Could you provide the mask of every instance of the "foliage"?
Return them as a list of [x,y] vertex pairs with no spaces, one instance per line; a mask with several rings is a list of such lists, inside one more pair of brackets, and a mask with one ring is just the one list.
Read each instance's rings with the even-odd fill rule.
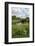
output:
[[[21,22],[21,19],[18,20],[17,18],[14,19],[12,19],[12,38],[18,38],[29,37],[29,22],[28,22],[24,20],[28,19],[28,21],[30,20],[27,18],[22,20]],[[25,22],[22,22],[23,20]],[[21,23],[21,24],[20,25],[20,23]]]

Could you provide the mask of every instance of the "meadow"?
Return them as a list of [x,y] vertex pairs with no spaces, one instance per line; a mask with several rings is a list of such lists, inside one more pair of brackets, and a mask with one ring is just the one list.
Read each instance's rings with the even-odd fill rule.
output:
[[27,20],[26,18],[24,19],[16,18],[14,15],[12,18],[12,38],[22,38],[29,37],[29,17]]

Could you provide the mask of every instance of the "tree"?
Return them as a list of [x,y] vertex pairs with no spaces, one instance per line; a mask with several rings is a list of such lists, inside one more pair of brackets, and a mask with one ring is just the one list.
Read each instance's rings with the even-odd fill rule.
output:
[[12,19],[16,19],[16,18],[15,14],[13,17],[12,15]]

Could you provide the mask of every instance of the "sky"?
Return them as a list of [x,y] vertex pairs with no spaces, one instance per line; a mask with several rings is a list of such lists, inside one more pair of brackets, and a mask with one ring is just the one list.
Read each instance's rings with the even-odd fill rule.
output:
[[17,17],[21,17],[21,18],[25,17],[29,17],[29,8],[22,8],[16,7],[12,7],[12,15],[14,16],[15,15]]

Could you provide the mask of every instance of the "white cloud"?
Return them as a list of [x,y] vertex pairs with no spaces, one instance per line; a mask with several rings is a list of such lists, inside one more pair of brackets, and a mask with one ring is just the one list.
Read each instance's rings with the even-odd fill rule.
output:
[[24,8],[12,7],[12,15],[16,15],[17,17],[21,17],[22,15],[22,18],[28,16],[29,16],[29,9],[28,8]]

